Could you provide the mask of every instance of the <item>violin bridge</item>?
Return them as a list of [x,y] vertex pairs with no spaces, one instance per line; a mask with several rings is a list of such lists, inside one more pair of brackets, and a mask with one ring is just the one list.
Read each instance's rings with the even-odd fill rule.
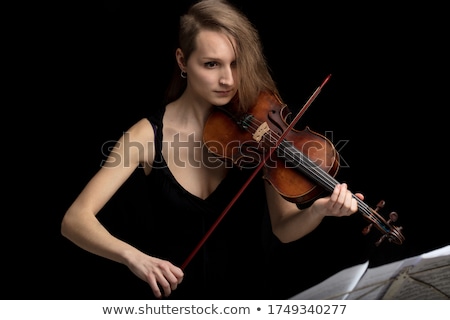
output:
[[268,125],[266,121],[259,126],[253,134],[253,139],[259,143],[265,133],[269,132],[270,130],[269,126]]

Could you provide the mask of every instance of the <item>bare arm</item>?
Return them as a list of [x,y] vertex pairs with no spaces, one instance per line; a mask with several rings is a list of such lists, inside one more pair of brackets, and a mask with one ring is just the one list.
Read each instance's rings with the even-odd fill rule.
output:
[[153,144],[154,137],[152,128],[148,120],[143,119],[137,123],[119,139],[104,165],[88,183],[66,212],[62,220],[61,229],[62,234],[81,248],[92,253],[128,266],[138,277],[149,283],[156,297],[162,296],[158,284],[162,287],[167,296],[180,283],[184,273],[169,262],[148,256],[127,243],[115,237],[95,218],[98,213],[130,176],[140,163],[152,163],[154,153]]
[[[266,190],[273,233],[278,237],[281,242],[287,243],[301,238],[315,229],[321,222],[325,216],[347,216],[353,214],[358,210],[357,203],[352,194],[347,188],[346,184],[338,184],[331,195],[327,197],[316,199],[308,208],[301,210],[297,208],[297,205],[286,200],[266,181]],[[363,200],[363,195],[358,193],[355,195]]]

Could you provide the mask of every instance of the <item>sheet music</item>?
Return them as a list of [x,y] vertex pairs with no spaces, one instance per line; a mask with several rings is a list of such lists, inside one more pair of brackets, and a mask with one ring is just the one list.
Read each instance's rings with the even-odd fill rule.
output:
[[[351,300],[362,299],[377,299],[385,293],[392,283],[393,280],[398,274],[405,262],[404,259],[400,261],[394,262],[377,267],[368,269],[355,288],[348,296],[347,299]],[[406,264],[410,265],[411,264],[418,260],[418,258],[411,258],[406,261]]]
[[343,270],[328,278],[319,284],[300,293],[291,298],[292,300],[319,299],[342,300],[346,298],[349,292],[351,292],[358,282],[361,277],[367,269],[369,261]]
[[292,297],[291,299],[347,299],[351,300],[364,299],[450,299],[450,245],[417,256],[394,262],[377,267],[368,269],[368,262],[345,269],[328,278],[319,284]]
[[387,293],[383,297],[383,299],[404,299],[408,300],[417,299],[438,300],[445,299],[445,300],[450,299],[450,253],[448,256],[423,259],[415,265],[408,268],[403,272],[399,274],[393,282]]

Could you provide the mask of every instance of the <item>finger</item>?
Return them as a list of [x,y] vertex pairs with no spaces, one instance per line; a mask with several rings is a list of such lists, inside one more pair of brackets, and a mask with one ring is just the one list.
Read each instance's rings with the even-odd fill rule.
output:
[[155,277],[149,277],[147,280],[148,284],[149,284],[151,289],[153,293],[156,298],[160,298],[162,297],[162,293],[158,284]]
[[347,192],[347,187],[345,183],[336,186],[332,197],[331,196],[332,203],[331,201],[332,206],[331,207],[332,211],[335,215],[339,216],[343,215],[343,211],[341,210],[345,209],[345,205]]
[[347,192],[348,194],[347,185],[344,183],[343,182],[340,186],[340,190],[337,202],[340,204],[340,208],[344,207],[346,203],[347,199]]
[[160,288],[161,288],[165,297],[168,297],[171,293],[172,292],[171,285],[164,275],[162,274],[158,274],[156,277],[158,283]]
[[355,212],[356,208],[357,210],[357,205],[356,200],[351,192],[347,190],[346,195],[346,197],[344,205],[345,212],[343,213],[346,215],[350,215]]
[[356,195],[360,200],[364,200],[364,195],[361,193],[355,193],[355,197]]
[[174,267],[170,267],[162,271],[166,279],[171,287],[172,290],[175,290],[182,281],[183,279],[184,274],[180,268]]
[[184,273],[181,268],[174,266],[173,265],[170,269],[170,270],[174,276],[175,276],[177,280],[176,280],[179,285],[182,281],[184,277]]
[[341,188],[341,185],[339,184],[337,184],[334,189],[331,195],[330,194],[330,199],[333,204],[337,202],[338,200]]
[[172,291],[176,289],[178,285],[178,278],[173,275],[172,273],[169,273],[165,275],[165,277]]

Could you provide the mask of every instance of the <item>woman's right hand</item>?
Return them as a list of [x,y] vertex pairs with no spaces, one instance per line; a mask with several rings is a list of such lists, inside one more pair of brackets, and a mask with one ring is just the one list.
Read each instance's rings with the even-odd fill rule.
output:
[[134,259],[130,259],[128,263],[128,268],[138,277],[149,284],[156,298],[167,297],[175,290],[182,281],[184,276],[182,269],[172,264],[171,262],[150,256],[143,254]]

